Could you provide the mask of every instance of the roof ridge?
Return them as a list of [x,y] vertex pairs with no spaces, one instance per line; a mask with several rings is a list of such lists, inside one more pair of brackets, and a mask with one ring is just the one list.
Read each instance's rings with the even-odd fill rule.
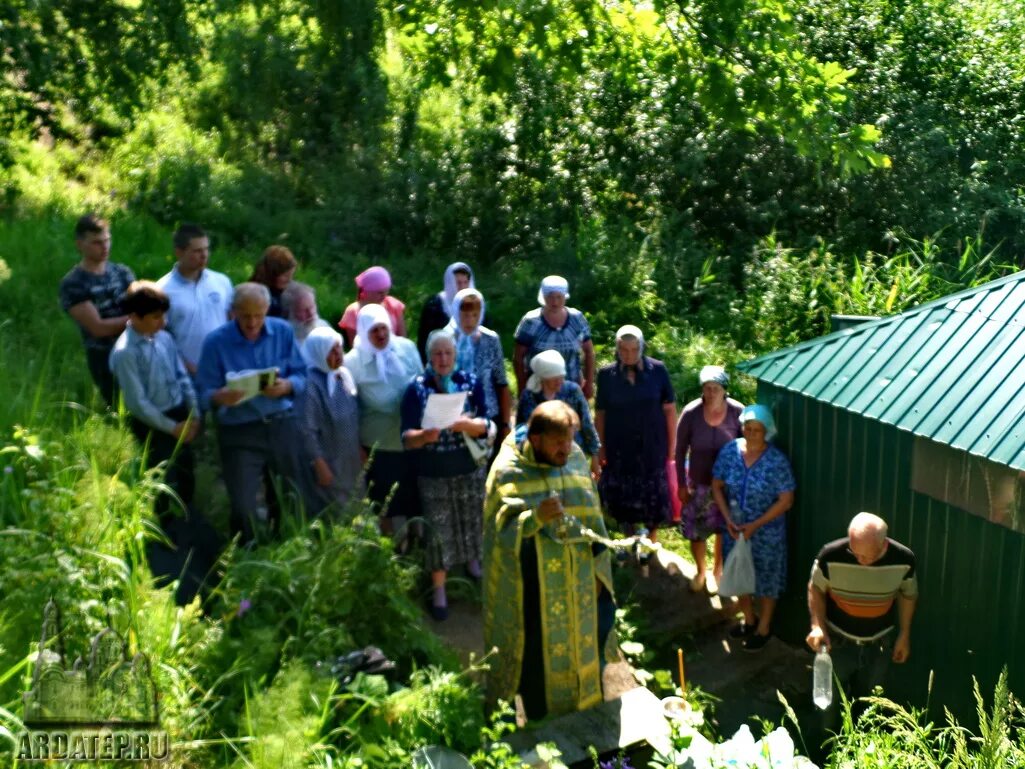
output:
[[839,339],[863,333],[868,333],[889,323],[894,323],[947,304],[954,300],[962,300],[967,297],[985,291],[990,291],[1012,282],[1025,282],[1025,269],[979,285],[961,290],[896,313],[869,320],[852,327],[833,332],[737,363],[736,368],[741,371],[746,371],[755,366],[771,361],[780,356],[831,343]]
[[997,463],[1025,470],[1025,362],[1025,270],[918,305],[910,309],[743,362],[737,367],[765,384],[860,415],[865,418],[944,443]]

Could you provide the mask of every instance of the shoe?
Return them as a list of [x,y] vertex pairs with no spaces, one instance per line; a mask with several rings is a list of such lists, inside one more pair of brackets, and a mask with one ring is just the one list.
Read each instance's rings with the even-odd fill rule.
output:
[[433,619],[439,622],[447,620],[449,615],[449,611],[448,606],[436,606],[432,604],[430,607],[430,613]]
[[748,637],[744,644],[744,650],[748,652],[756,652],[762,650],[768,642],[772,634],[764,635],[755,633]]
[[745,639],[754,636],[757,625],[755,624],[747,624],[742,622],[729,630],[728,633],[729,637],[737,639]]
[[700,573],[691,578],[689,587],[691,592],[696,593],[702,592],[706,586],[706,576],[704,573]]

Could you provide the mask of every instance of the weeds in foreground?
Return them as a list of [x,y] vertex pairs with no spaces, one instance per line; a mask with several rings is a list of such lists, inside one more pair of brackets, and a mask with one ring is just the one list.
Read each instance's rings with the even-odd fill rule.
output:
[[[903,706],[882,696],[872,696],[855,703],[843,698],[841,728],[832,741],[832,750],[826,766],[830,769],[979,769],[1005,769],[1025,766],[1025,709],[1009,690],[1006,667],[1001,674],[994,689],[992,702],[988,707],[976,680],[974,686],[978,731],[974,732],[960,723],[948,710],[945,714],[946,725],[939,725],[930,720],[925,709]],[[856,719],[853,714],[855,704],[863,704],[866,708]]]

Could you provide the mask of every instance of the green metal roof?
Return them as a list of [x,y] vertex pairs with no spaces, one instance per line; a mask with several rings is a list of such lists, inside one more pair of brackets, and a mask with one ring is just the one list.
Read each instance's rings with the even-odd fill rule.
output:
[[739,368],[755,378],[1014,468],[1025,471],[1025,271],[931,302],[896,315],[878,319],[739,364]]

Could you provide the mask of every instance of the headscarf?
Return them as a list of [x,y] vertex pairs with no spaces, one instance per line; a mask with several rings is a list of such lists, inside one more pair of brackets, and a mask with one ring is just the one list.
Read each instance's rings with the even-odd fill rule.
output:
[[[644,366],[643,359],[645,344],[643,333],[639,327],[627,324],[621,327],[617,330],[615,338],[617,345],[622,338],[629,336],[636,338],[639,344],[639,359],[636,365],[637,370],[643,371]],[[618,349],[615,355],[620,366],[624,366],[619,360]]]
[[[449,322],[444,328],[452,333],[455,341],[458,367],[466,371],[474,371],[475,363],[475,357],[474,342],[480,337],[480,329],[483,324],[485,309],[485,304],[483,296],[477,289],[470,287],[456,293],[451,304],[453,312]],[[480,302],[481,310],[477,325],[471,333],[465,333],[461,328],[459,315],[461,308],[462,302],[473,295]]]
[[474,274],[471,268],[465,262],[454,262],[447,266],[444,275],[443,282],[444,290],[439,294],[445,313],[451,318],[453,314],[452,304],[455,296],[458,290],[455,275],[456,272],[466,272],[470,275],[469,286],[471,288],[475,287]]
[[568,299],[570,295],[568,281],[561,276],[555,275],[549,275],[542,280],[537,297],[538,304],[544,306],[545,302],[545,297],[550,293],[556,292],[561,293]]
[[740,414],[739,420],[742,425],[749,421],[756,421],[761,423],[764,427],[766,431],[766,441],[771,440],[776,434],[776,427],[769,407],[759,404],[753,404],[745,407]]
[[542,380],[566,375],[566,367],[564,358],[558,350],[545,350],[531,358],[530,367],[533,373],[527,380],[526,387],[533,392],[542,392]]
[[[452,375],[459,369],[458,356],[452,371],[447,375],[441,375],[436,372],[429,361],[426,367],[426,373],[430,376],[437,378],[443,391],[447,393],[452,393],[457,391],[457,387],[452,380]],[[455,338],[451,330],[447,328],[437,329],[431,332],[428,336],[425,347],[428,354],[428,359],[430,362],[430,354],[435,344],[440,341],[447,341],[455,347],[456,343]]]
[[[357,339],[356,346],[363,362],[375,361],[377,373],[376,381],[385,381],[389,372],[402,375],[403,368],[396,352],[393,341],[394,337],[391,326],[391,320],[388,312],[381,304],[371,303],[360,308],[357,317]],[[369,331],[377,325],[385,325],[389,330],[389,341],[384,349],[377,349],[369,339]]]
[[364,291],[386,291],[390,289],[392,284],[391,278],[389,273],[384,267],[376,266],[372,266],[355,277],[355,282],[358,288]]
[[350,372],[342,366],[332,370],[328,365],[327,357],[337,344],[344,346],[342,336],[329,327],[318,327],[311,331],[303,343],[303,354],[308,363],[308,367],[323,371],[327,376],[327,389],[329,397],[333,397],[337,384],[341,382],[346,391],[351,395],[356,395],[356,384]]
[[731,379],[723,367],[715,365],[706,365],[700,370],[699,377],[699,384],[703,385],[710,382],[717,383],[725,389],[727,388]]

